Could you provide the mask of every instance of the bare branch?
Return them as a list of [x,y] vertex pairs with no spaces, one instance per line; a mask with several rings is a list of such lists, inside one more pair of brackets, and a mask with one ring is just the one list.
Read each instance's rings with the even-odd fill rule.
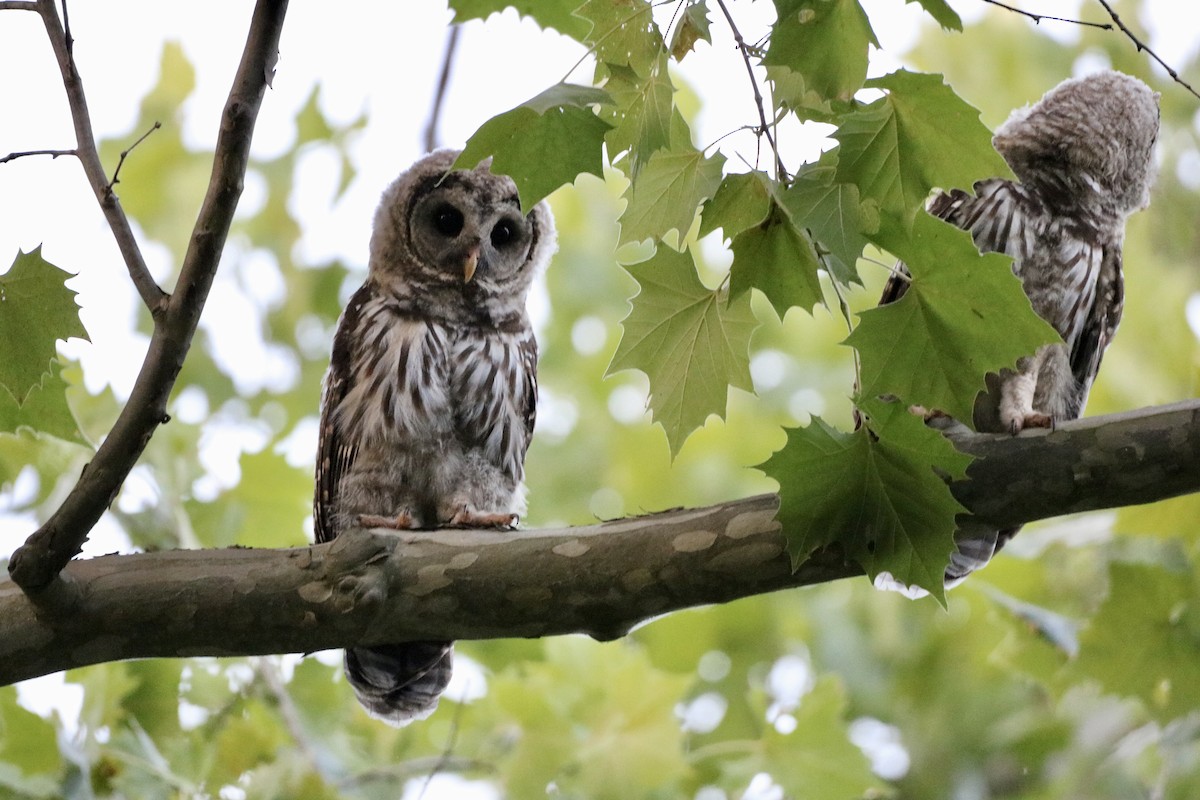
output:
[[[253,130],[265,90],[272,77],[281,29],[287,6],[286,0],[258,0],[238,72],[222,115],[212,175],[181,269],[177,286],[157,321],[143,366],[125,408],[72,491],[46,523],[15,552],[8,567],[13,580],[41,602],[51,603],[74,596],[69,586],[54,578],[78,551],[90,531],[114,497],[157,426],[167,421],[166,402],[185,358],[217,267],[243,185]],[[65,54],[65,43],[51,0],[42,0],[44,17],[68,81],[73,108],[82,108],[82,91],[72,62]],[[92,141],[86,114],[75,118],[84,128],[81,144]],[[101,171],[98,193],[104,206],[104,177]],[[88,170],[98,169],[98,159]],[[115,195],[107,196],[115,204]]]
[[789,175],[783,162],[766,116],[764,101],[757,82],[750,59],[749,50],[726,5],[724,0],[717,0],[718,4],[726,19],[744,63],[750,81],[760,120],[759,133],[765,137],[770,145],[774,157],[778,181],[787,181]]
[[38,6],[36,0],[0,0],[0,10],[15,10],[38,11]]
[[424,133],[424,146],[427,152],[433,152],[439,145],[438,126],[441,111],[446,95],[453,63],[461,30],[459,25],[451,24],[449,28],[441,68],[429,117]]
[[1146,45],[1127,27],[1107,0],[1096,0],[1107,11],[1113,21],[1128,38],[1132,41],[1139,52],[1145,52],[1161,66],[1175,82],[1187,89],[1192,95],[1200,99],[1200,93],[1189,84],[1182,79],[1176,70],[1169,66],[1152,50]]
[[58,150],[52,149],[36,149],[38,150],[21,151],[13,152],[3,157],[0,157],[0,164],[6,163],[24,157],[48,155],[55,159],[61,156],[78,156],[77,150],[73,149]]
[[118,164],[108,185],[108,192],[111,194],[113,188],[119,181],[119,173],[126,159],[131,152],[135,148],[152,133],[161,128],[161,123],[156,121],[150,129],[148,130],[128,147],[120,152]]
[[[452,530],[409,532],[348,531],[327,544],[281,550],[235,548],[108,556],[69,563],[59,583],[61,603],[36,604],[11,582],[0,580],[0,685],[76,666],[126,658],[253,655],[416,640],[536,637],[582,631],[602,640],[620,637],[638,623],[674,610],[853,576],[862,570],[843,558],[836,544],[815,552],[794,571],[776,520],[778,496],[764,495],[704,508],[679,510],[576,528],[517,532]],[[957,448],[976,455],[965,479],[950,486],[956,497],[989,525],[1008,526],[1068,513],[1137,504],[1200,491],[1200,399],[1179,404],[1069,422],[1053,431],[1027,431],[1018,436],[953,433]]]
[[156,317],[165,310],[166,296],[152,278],[119,200],[112,191],[99,157],[83,85],[72,54],[73,44],[68,27],[60,22],[54,0],[38,0],[38,8],[60,70],[70,109],[76,136],[76,154],[115,239],[132,280],[147,307]]
[[1023,10],[996,0],[982,0],[984,2],[1027,17],[1033,20],[1036,25],[1044,20],[1063,22],[1086,27],[1091,27],[1106,30],[1113,30],[1113,25],[1109,23],[1099,23],[1035,13]]

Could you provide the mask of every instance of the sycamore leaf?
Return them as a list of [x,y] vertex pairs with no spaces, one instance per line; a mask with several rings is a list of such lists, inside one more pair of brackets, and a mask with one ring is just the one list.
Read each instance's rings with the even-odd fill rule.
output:
[[860,748],[850,741],[846,717],[846,691],[838,677],[824,673],[800,700],[799,706],[791,712],[797,723],[791,733],[783,733],[774,725],[765,726],[747,763],[740,764],[741,771],[752,775],[764,771],[774,778],[789,798],[796,800],[826,800],[830,798],[854,798],[884,796],[883,784],[872,772],[870,763]]
[[644,78],[631,68],[617,65],[608,65],[609,77],[604,87],[611,97],[614,103],[605,109],[600,116],[614,127],[606,133],[605,140],[610,158],[629,152],[630,178],[636,178],[640,168],[653,153],[670,146],[674,88],[667,70],[666,57],[655,62]]
[[887,394],[945,412],[963,422],[971,421],[975,395],[984,389],[984,374],[1014,367],[1018,358],[1034,354],[1039,346],[1059,339],[1054,330],[1034,313],[1018,279],[1012,274],[1010,258],[996,254],[980,255],[968,234],[923,212],[917,218],[911,236],[902,235],[893,228],[881,228],[880,243],[905,261],[913,277],[902,299],[860,313],[860,322],[844,342],[858,349],[861,360],[861,394],[870,397]]
[[[1106,691],[1121,695],[1139,697],[1153,716],[1162,723],[1182,717],[1200,706],[1200,586],[1191,572],[1152,564],[1114,563],[1110,566],[1109,595],[1081,634],[1079,656],[1067,669],[1078,679],[1090,678],[1099,681]],[[1130,647],[1130,635],[1136,635],[1137,646]]]
[[856,270],[856,263],[867,242],[866,233],[874,233],[879,221],[864,212],[857,187],[852,184],[833,182],[835,169],[832,165],[800,172],[794,184],[783,193],[782,204],[796,226],[808,229],[828,253],[826,262],[833,276],[842,284],[861,283]]
[[7,392],[0,392],[0,432],[15,433],[22,428],[28,428],[39,434],[48,434],[63,440],[88,445],[88,441],[79,429],[79,425],[67,402],[66,393],[69,385],[62,376],[63,366],[55,359],[51,364],[51,371],[41,384],[32,388],[22,404],[18,405],[15,399]]
[[591,30],[582,40],[593,47],[597,61],[610,65],[628,66],[643,75],[651,64],[657,60],[665,47],[662,37],[653,19],[651,3],[646,0],[587,0],[574,11],[575,15],[592,24]]
[[867,73],[868,45],[879,46],[866,15],[857,0],[775,0],[778,19],[774,26],[768,51],[761,63],[769,67],[784,67],[801,77],[807,90],[823,99],[848,101],[862,87]]
[[79,318],[79,308],[75,299],[77,293],[66,287],[65,282],[72,275],[43,260],[40,246],[29,253],[18,252],[10,269],[0,276],[0,361],[0,386],[20,405],[51,371],[51,362],[56,356],[55,341],[73,337],[87,339],[87,334]]
[[623,336],[607,372],[611,374],[624,369],[640,369],[650,378],[650,405],[653,415],[666,431],[672,454],[677,453],[690,433],[704,424],[709,414],[725,415],[728,385],[751,391],[748,349],[750,336],[756,325],[748,296],[729,302],[723,292],[705,287],[698,278],[692,256],[662,246],[650,260],[626,268],[642,287],[631,301],[632,309],[623,322]]
[[721,227],[726,239],[730,239],[748,228],[762,223],[771,209],[772,179],[764,172],[755,170],[747,173],[732,173],[724,177],[714,195],[706,201],[704,205],[699,233],[702,237]]
[[700,203],[714,194],[720,184],[724,157],[719,154],[706,158],[702,152],[690,148],[682,151],[660,150],[652,155],[626,193],[628,204],[621,217],[621,244],[643,241],[648,238],[660,239],[670,231],[675,229],[682,236],[691,226]]
[[510,175],[517,186],[523,210],[526,214],[538,202],[563,184],[573,182],[578,175],[586,172],[602,177],[602,149],[604,137],[610,126],[593,112],[589,106],[611,102],[608,94],[600,89],[570,84],[559,83],[524,103],[485,122],[468,141],[455,163],[455,168],[472,168],[487,157],[492,156],[492,172]]
[[963,31],[963,27],[961,19],[957,13],[951,8],[945,0],[906,0],[906,4],[915,2],[920,4],[939,24],[945,30]]
[[711,44],[710,23],[707,14],[707,8],[704,0],[691,0],[679,16],[669,44],[670,54],[676,61],[680,61],[693,50],[697,41],[703,41]]
[[812,245],[776,207],[765,223],[745,229],[733,239],[732,248],[734,259],[730,272],[731,276],[730,296],[736,298],[752,288],[757,288],[768,298],[781,320],[789,308],[797,306],[810,313],[813,307],[824,302],[823,293],[818,273],[819,265]]
[[831,135],[840,142],[836,181],[856,184],[862,197],[878,201],[881,211],[911,224],[933,186],[970,188],[977,179],[1012,174],[991,145],[991,134],[979,119],[979,111],[958,97],[939,75],[919,74],[902,70],[868,81],[866,86],[888,90],[884,97],[841,117],[839,129]]
[[591,28],[586,21],[572,13],[579,5],[579,0],[450,0],[449,7],[454,12],[453,23],[459,23],[474,19],[483,20],[510,7],[515,9],[521,16],[531,18],[541,27],[553,29],[581,42]]
[[780,484],[780,519],[794,563],[800,562],[817,548],[838,542],[848,557],[861,565],[871,579],[884,570],[905,584],[920,586],[944,604],[943,574],[953,548],[954,516],[966,510],[953,498],[945,481],[933,470],[955,477],[962,477],[971,458],[959,453],[937,432],[925,426],[921,419],[909,413],[903,403],[865,403],[871,423],[850,434],[837,431],[815,416],[806,428],[788,429],[788,442],[759,468]]

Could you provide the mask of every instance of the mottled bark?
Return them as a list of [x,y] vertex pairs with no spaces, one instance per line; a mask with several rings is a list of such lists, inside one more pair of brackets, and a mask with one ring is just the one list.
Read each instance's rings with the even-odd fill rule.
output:
[[[230,549],[107,556],[68,564],[53,592],[35,604],[12,581],[0,581],[0,684],[72,667],[124,658],[279,653],[419,639],[471,639],[542,636],[581,631],[603,640],[618,637],[642,620],[677,609],[852,576],[862,571],[840,557],[836,546],[822,549],[793,572],[775,516],[777,496],[765,495],[699,509],[683,509],[578,528],[515,532],[449,530],[405,533],[353,531],[325,545],[279,550]],[[1017,438],[951,433],[959,448],[981,456],[952,491],[969,508],[996,525],[1019,524],[1066,513],[1136,504],[1200,490],[1200,400],[1176,405],[1072,422],[1055,431],[1028,431]]]

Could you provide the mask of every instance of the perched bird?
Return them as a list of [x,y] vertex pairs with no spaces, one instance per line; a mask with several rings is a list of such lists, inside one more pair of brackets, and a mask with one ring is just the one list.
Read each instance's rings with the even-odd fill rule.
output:
[[[976,182],[973,194],[957,189],[935,195],[928,205],[929,213],[970,232],[979,251],[1008,254],[1034,310],[1057,330],[1063,342],[1044,346],[1009,370],[987,375],[987,391],[976,398],[973,423],[977,431],[1016,433],[1026,427],[1044,427],[1080,417],[1104,353],[1116,330],[1123,308],[1122,244],[1127,217],[1148,205],[1154,170],[1154,148],[1159,128],[1158,95],[1137,79],[1113,70],[1065,81],[1046,93],[1035,105],[1014,111],[993,137],[993,145],[1015,173],[1017,181],[994,178]],[[1020,529],[990,530],[972,518],[956,534],[957,547],[944,576],[951,586],[982,566]],[[885,287],[880,304],[900,299],[909,285],[903,264]]]
[[[534,427],[537,395],[537,345],[525,306],[531,283],[556,249],[556,235],[549,207],[540,202],[525,216],[513,180],[490,172],[488,161],[470,170],[450,170],[458,152],[440,149],[418,161],[386,188],[375,216],[367,281],[354,293],[339,322],[323,393],[314,503],[315,539],[326,543],[353,526],[404,529],[513,526],[524,509],[524,460]],[[431,714],[451,675],[452,642],[421,641],[346,650],[344,669],[359,700],[371,714],[398,726]]]

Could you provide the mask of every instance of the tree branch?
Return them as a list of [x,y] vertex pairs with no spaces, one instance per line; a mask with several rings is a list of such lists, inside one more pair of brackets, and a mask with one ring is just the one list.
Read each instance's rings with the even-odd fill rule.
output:
[[1145,52],[1161,66],[1175,82],[1187,89],[1192,95],[1200,99],[1200,94],[1188,83],[1183,80],[1175,69],[1166,64],[1164,60],[1145,44],[1127,27],[1107,0],[1096,0],[1107,11],[1113,21],[1128,38],[1132,41],[1139,52]]
[[[862,570],[842,557],[836,545],[817,551],[793,573],[776,518],[777,496],[764,495],[704,508],[678,510],[575,528],[518,532],[448,530],[405,533],[350,531],[328,544],[280,550],[238,548],[108,556],[70,563],[64,572],[57,603],[35,604],[12,582],[0,581],[0,685],[82,665],[125,658],[254,655],[423,639],[474,639],[541,636],[580,632],[605,640],[622,636],[639,622],[674,610],[858,575]],[[952,432],[956,446],[979,457],[952,490],[961,502],[990,524],[1015,525],[1067,513],[1143,503],[1200,490],[1200,399],[1185,403],[1069,422],[1054,431],[1026,431],[1017,437]]]
[[75,152],[115,239],[132,280],[147,307],[157,319],[164,308],[166,296],[152,278],[133,233],[128,219],[105,173],[97,149],[82,81],[74,60],[69,28],[60,21],[54,0],[38,0],[38,8],[60,71],[66,93],[76,135]]
[[[141,370],[124,410],[69,495],[46,523],[15,552],[8,568],[14,582],[48,603],[71,594],[66,585],[50,586],[60,571],[80,549],[92,527],[108,507],[157,426],[167,421],[166,402],[186,356],[216,270],[242,189],[253,129],[263,96],[273,75],[280,33],[287,6],[286,0],[258,0],[238,72],[223,112],[210,182],[185,255],[175,291],[162,309]],[[82,91],[52,1],[43,0],[41,10],[64,72],[73,109],[84,108]],[[94,189],[97,179],[107,186],[103,172],[91,177],[99,162],[90,167],[81,151],[94,145],[86,115],[75,115],[82,159]],[[117,209],[115,195],[97,191],[103,205],[110,203]]]
[[78,156],[77,150],[73,149],[58,150],[54,149],[35,149],[37,150],[19,151],[12,152],[5,156],[0,158],[0,164],[6,163],[21,158],[33,156],[49,156],[53,159],[63,156]]
[[429,116],[424,133],[424,146],[426,151],[431,152],[437,149],[439,143],[438,128],[441,112],[446,96],[456,51],[461,32],[461,25],[451,24],[448,29],[441,67]]

